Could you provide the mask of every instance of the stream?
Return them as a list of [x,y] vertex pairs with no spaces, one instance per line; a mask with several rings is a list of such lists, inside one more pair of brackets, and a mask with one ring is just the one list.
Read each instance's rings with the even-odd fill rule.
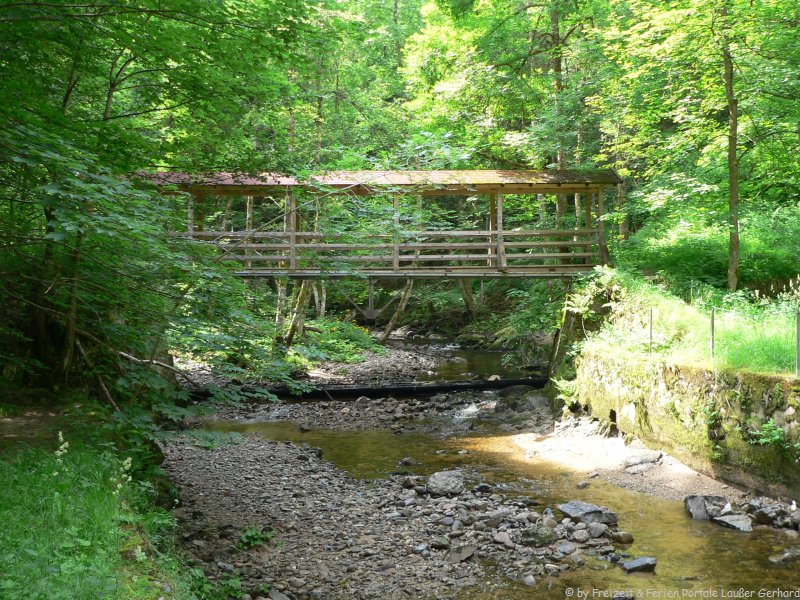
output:
[[[291,420],[264,420],[260,417],[253,419],[218,420],[205,425],[213,430],[256,435],[263,439],[319,448],[324,459],[356,480],[379,481],[401,472],[412,475],[426,476],[445,469],[459,469],[472,474],[506,497],[523,496],[534,498],[540,507],[557,505],[570,500],[579,500],[607,507],[618,514],[620,527],[634,535],[634,543],[621,549],[622,556],[657,558],[656,573],[627,573],[609,561],[587,555],[585,565],[537,580],[535,588],[501,577],[504,581],[464,587],[454,597],[469,599],[499,598],[632,597],[658,598],[671,597],[800,597],[800,575],[796,563],[776,564],[769,558],[796,544],[796,532],[757,526],[752,533],[742,533],[705,522],[692,521],[680,500],[670,500],[618,487],[599,477],[588,478],[585,471],[523,451],[517,441],[519,434],[502,431],[494,426],[417,431],[413,430],[359,429],[345,431],[301,426]],[[502,366],[504,353],[468,350],[444,344],[433,349],[445,358],[430,379],[458,379],[465,373],[484,376],[495,373],[505,378],[520,377],[522,372]],[[471,400],[446,417],[457,424],[480,418],[480,403],[493,397],[491,392],[472,392]],[[399,469],[402,460],[411,465]]]

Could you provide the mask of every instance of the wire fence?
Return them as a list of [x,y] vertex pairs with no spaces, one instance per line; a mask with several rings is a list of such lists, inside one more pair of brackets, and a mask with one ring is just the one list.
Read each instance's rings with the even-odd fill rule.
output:
[[[800,309],[794,314],[794,318],[785,312],[756,314],[739,312],[727,309],[711,308],[708,319],[706,332],[697,332],[697,338],[705,341],[707,345],[707,356],[715,366],[722,364],[736,368],[747,369],[753,367],[757,370],[773,370],[779,372],[794,372],[795,376],[800,377]],[[650,307],[648,328],[649,344],[649,354],[653,354],[660,341],[654,317],[654,309]]]

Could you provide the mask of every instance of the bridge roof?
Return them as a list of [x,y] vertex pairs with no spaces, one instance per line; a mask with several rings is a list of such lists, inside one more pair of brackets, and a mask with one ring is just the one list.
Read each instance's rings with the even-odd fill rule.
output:
[[182,190],[200,194],[223,195],[255,195],[285,192],[294,188],[313,189],[341,194],[364,195],[382,193],[434,195],[467,195],[497,192],[534,194],[539,193],[569,193],[591,191],[621,183],[619,176],[613,170],[593,171],[552,170],[547,171],[517,170],[426,170],[420,171],[336,171],[309,176],[306,180],[275,173],[267,173],[256,175],[223,172],[198,175],[172,172],[140,173],[140,177],[162,187],[174,186]]

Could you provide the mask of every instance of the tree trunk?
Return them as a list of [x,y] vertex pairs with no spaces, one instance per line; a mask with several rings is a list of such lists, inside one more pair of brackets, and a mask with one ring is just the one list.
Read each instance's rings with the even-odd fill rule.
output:
[[227,231],[228,223],[229,225],[230,216],[233,206],[234,196],[229,196],[226,203],[226,207],[224,212],[221,230],[223,231]]
[[318,70],[315,87],[316,87],[316,105],[315,128],[315,148],[314,161],[316,165],[320,165],[321,161],[323,114],[323,97],[321,89],[322,81],[322,61],[320,57],[317,64]]
[[325,317],[327,300],[327,289],[325,281],[319,281],[314,283],[313,291],[316,313],[319,318]]
[[465,307],[470,316],[474,316],[476,313],[476,308],[472,288],[472,279],[460,279],[459,284]]
[[393,34],[395,47],[396,59],[396,68],[398,71],[403,68],[403,63],[402,46],[403,48],[402,39],[400,34],[399,11],[399,0],[393,0],[392,17],[394,28]]
[[79,231],[76,236],[76,241],[72,256],[73,265],[72,282],[70,288],[69,307],[66,324],[63,359],[61,367],[64,383],[66,384],[68,376],[73,360],[76,337],[77,319],[77,306],[78,284],[80,273],[80,261],[83,233]]
[[380,343],[385,343],[398,324],[402,315],[403,314],[410,299],[414,280],[412,279],[407,279],[400,301],[391,319],[387,325],[383,333],[379,339]]
[[728,7],[725,3],[720,11],[725,20],[723,24],[722,47],[724,70],[724,82],[729,116],[728,149],[727,153],[729,176],[729,212],[728,216],[729,230],[729,249],[727,279],[727,290],[736,291],[739,281],[739,265],[740,245],[739,222],[739,165],[737,149],[738,141],[738,102],[734,93],[734,70],[728,34],[729,25],[727,21],[729,14]]
[[301,284],[298,292],[290,324],[287,332],[284,337],[284,341],[287,346],[291,346],[295,338],[302,335],[305,317],[305,313],[309,298],[309,290],[312,284],[305,279]]

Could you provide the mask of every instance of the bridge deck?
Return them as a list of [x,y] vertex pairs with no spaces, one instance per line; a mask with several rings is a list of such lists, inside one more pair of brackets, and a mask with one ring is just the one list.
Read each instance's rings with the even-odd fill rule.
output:
[[[621,182],[614,172],[526,171],[386,171],[382,172],[341,172],[321,175],[305,181],[272,174],[253,177],[222,173],[199,178],[173,173],[147,176],[157,184],[189,192],[187,232],[173,234],[209,242],[220,248],[222,260],[240,262],[244,267],[235,271],[242,277],[296,278],[301,279],[359,277],[373,279],[396,278],[409,279],[571,277],[591,270],[597,264],[605,264],[608,258],[602,216],[604,212],[604,189]],[[389,222],[376,223],[373,230],[331,234],[324,231],[301,231],[303,209],[297,205],[294,189],[322,197],[353,195],[356,202],[365,195],[390,195],[394,213]],[[451,195],[474,196],[483,194],[490,196],[483,229],[471,231],[455,230],[403,230],[400,219],[399,196],[421,197]],[[574,229],[504,229],[503,194],[553,194],[560,198],[559,204],[566,212],[566,195],[574,196]],[[236,231],[205,231],[206,196],[245,196],[246,204],[245,229]],[[253,199],[256,194],[282,206],[282,215],[272,223],[282,223],[282,231],[266,231],[253,225]],[[320,212],[305,221],[318,223]],[[223,223],[227,223],[230,200]],[[325,210],[318,202],[315,211]]]

